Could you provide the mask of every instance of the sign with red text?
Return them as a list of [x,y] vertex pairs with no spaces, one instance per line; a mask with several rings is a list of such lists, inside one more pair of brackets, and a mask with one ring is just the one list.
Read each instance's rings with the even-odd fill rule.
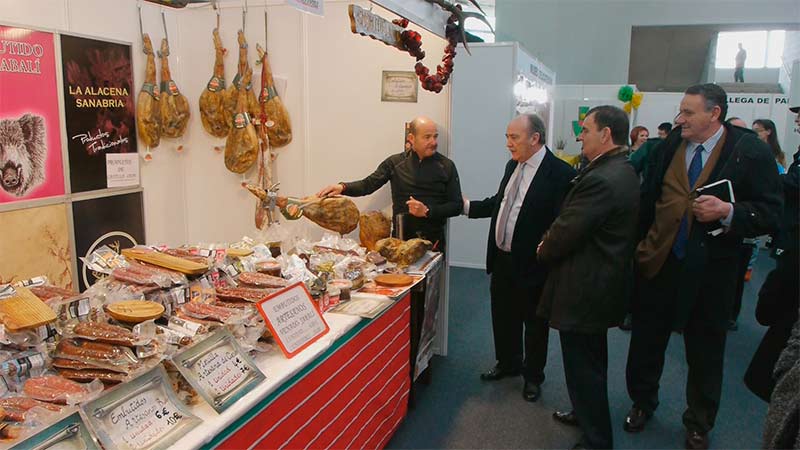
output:
[[224,327],[204,340],[173,356],[172,361],[181,373],[198,392],[219,414],[233,404],[266,378],[264,374],[256,367],[255,363],[238,345],[235,338]]
[[303,283],[298,283],[273,294],[260,301],[256,305],[276,341],[287,358],[291,358],[329,332],[330,328],[321,315],[310,294]]
[[21,28],[0,26],[0,204],[62,195],[65,193],[57,86],[56,62],[53,34]]

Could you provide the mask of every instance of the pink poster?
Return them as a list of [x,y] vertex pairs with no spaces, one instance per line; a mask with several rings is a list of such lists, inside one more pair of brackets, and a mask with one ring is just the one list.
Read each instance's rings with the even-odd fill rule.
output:
[[54,44],[54,34],[18,28],[0,26],[0,204],[60,195],[64,195],[64,184]]

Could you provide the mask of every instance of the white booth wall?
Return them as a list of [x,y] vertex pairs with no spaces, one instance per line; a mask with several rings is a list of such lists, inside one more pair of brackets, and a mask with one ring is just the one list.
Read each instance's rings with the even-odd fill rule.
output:
[[[381,71],[413,71],[414,59],[405,53],[368,38],[351,33],[347,8],[351,2],[369,9],[369,1],[325,1],[325,17],[307,15],[280,1],[249,1],[246,29],[251,66],[254,70],[254,86],[258,86],[259,67],[255,66],[257,42],[264,46],[264,9],[269,10],[269,55],[276,81],[287,86],[282,97],[292,119],[293,143],[279,150],[276,168],[282,194],[294,196],[310,195],[326,184],[365,177],[387,156],[403,150],[403,123],[422,113],[440,123],[440,152],[448,153],[450,91],[448,86],[438,95],[419,89],[418,103],[380,102]],[[143,26],[157,47],[163,35],[160,12],[165,10],[171,49],[170,68],[180,90],[189,100],[192,116],[185,136],[177,140],[163,139],[151,162],[141,161],[141,183],[144,190],[144,211],[147,242],[175,245],[187,243],[233,241],[256,232],[254,224],[255,198],[240,186],[244,177],[226,171],[222,155],[213,148],[225,145],[224,139],[215,139],[203,131],[197,101],[212,74],[214,55],[211,33],[217,17],[211,7],[174,9],[143,3]],[[136,0],[99,0],[2,0],[0,23],[132,43],[134,81],[137,91],[144,80],[145,59],[142,52]],[[242,24],[241,1],[221,1],[221,36],[228,53],[225,59],[226,78],[230,83],[236,71],[237,52],[236,33]],[[391,203],[387,186],[372,196],[355,200],[361,210],[385,209]],[[420,29],[429,61],[443,54],[446,41]],[[299,232],[317,238],[324,231],[304,220],[292,225]],[[397,17],[376,6],[373,12],[391,19]],[[176,152],[177,145],[184,145],[183,153]],[[254,169],[246,177],[255,177]]]
[[[567,144],[564,152],[574,155],[580,153],[580,143],[576,141],[571,122],[578,119],[578,107],[583,106],[591,107],[606,104],[622,106],[622,102],[616,99],[620,85],[557,85],[555,92],[555,139],[564,139]],[[737,93],[728,95],[729,100],[728,117],[740,117],[750,126],[755,119],[766,118],[775,121],[779,141],[789,162],[800,141],[794,130],[794,115],[788,111],[788,96],[781,94],[759,94]],[[641,106],[631,115],[631,126],[642,125],[648,128],[652,138],[656,135],[658,125],[663,122],[672,122],[678,112],[683,93],[644,92]]]

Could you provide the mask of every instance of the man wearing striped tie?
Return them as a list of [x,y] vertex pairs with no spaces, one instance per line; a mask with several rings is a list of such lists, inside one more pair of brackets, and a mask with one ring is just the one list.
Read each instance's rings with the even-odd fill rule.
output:
[[540,385],[544,381],[549,331],[547,321],[536,316],[535,312],[547,272],[536,260],[536,247],[544,233],[558,214],[563,197],[575,172],[569,165],[555,156],[546,146],[546,129],[542,119],[533,113],[515,117],[507,126],[506,145],[511,157],[506,166],[498,191],[494,196],[478,201],[464,200],[464,214],[472,218],[491,218],[488,236],[486,268],[491,275],[490,294],[496,365],[480,376],[483,381],[493,381],[510,376],[524,375],[522,396],[527,401],[536,401],[540,395]]
[[[641,432],[658,405],[659,382],[664,365],[664,354],[672,331],[683,332],[688,372],[686,391],[687,407],[682,417],[686,431],[685,448],[709,448],[708,434],[713,427],[720,402],[726,334],[736,286],[738,252],[742,239],[773,233],[777,228],[782,209],[781,183],[770,150],[753,132],[726,124],[727,96],[722,88],[712,83],[688,87],[681,102],[675,127],[665,140],[654,149],[653,157],[648,160],[649,175],[641,185],[640,242],[636,251],[636,264],[640,288],[632,304],[633,325],[626,372],[627,386],[633,405],[625,420],[624,429],[629,432]],[[723,180],[730,180],[734,198],[722,200],[727,195],[697,195],[696,189]]]

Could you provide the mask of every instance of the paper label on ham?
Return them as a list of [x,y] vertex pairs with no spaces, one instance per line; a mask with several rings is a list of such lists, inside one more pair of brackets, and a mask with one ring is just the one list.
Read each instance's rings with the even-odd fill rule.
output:
[[211,78],[207,85],[207,90],[213,92],[217,92],[225,89],[225,82],[224,78],[220,78],[215,76]]
[[246,111],[245,113],[239,113],[235,114],[234,119],[234,127],[238,129],[244,128],[250,123],[251,123],[249,115]]

